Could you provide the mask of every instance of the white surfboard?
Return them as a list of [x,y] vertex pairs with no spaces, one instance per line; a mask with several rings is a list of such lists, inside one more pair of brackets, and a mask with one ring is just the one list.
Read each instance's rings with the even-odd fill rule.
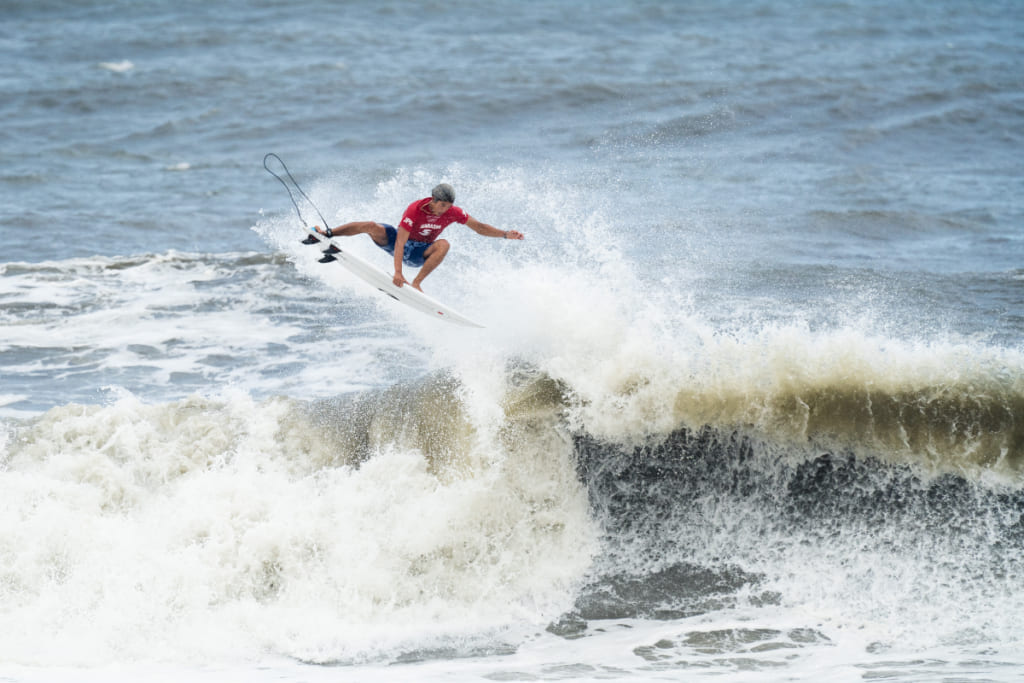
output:
[[314,230],[307,228],[319,250],[328,258],[340,264],[348,271],[388,296],[425,314],[458,325],[479,328],[483,326],[409,285],[398,287],[393,283],[392,275],[386,273],[350,251],[341,248],[330,239]]

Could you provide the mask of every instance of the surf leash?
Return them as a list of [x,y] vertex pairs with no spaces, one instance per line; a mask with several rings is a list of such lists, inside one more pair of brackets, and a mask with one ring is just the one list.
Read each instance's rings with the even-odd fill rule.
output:
[[302,189],[294,178],[281,158],[272,152],[265,155],[263,162],[264,168],[280,182],[285,188],[300,220],[308,229],[309,225],[304,218],[293,194],[291,189],[282,177],[273,171],[268,165],[268,161],[271,157],[278,162],[287,176],[298,192],[313,208],[320,218],[325,228],[329,226],[323,215],[315,204]]
[[[310,233],[301,243],[308,245],[320,243],[320,239],[313,235],[313,230],[303,216],[291,188],[285,180],[268,166],[268,160],[272,158],[278,162],[286,175],[297,191],[315,210],[329,234],[328,222],[315,204],[302,189],[290,172],[286,165],[280,157],[273,153],[267,153],[263,161],[264,168],[280,182],[285,188],[300,220]],[[331,242],[326,249],[322,250],[324,255],[318,262],[325,263],[337,260],[333,255],[341,251]]]

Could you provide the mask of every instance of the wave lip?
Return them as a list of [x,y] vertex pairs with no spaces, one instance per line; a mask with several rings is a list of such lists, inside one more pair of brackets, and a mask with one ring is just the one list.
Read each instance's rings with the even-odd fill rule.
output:
[[911,464],[936,473],[956,473],[973,478],[994,477],[1019,485],[1024,463],[1024,364],[1019,351],[969,343],[917,343],[875,339],[850,329],[815,333],[796,328],[768,328],[758,333],[740,332],[729,334],[699,331],[697,339],[678,341],[669,353],[658,353],[658,340],[639,340],[608,349],[599,361],[552,365],[552,378],[566,384],[570,411],[584,433],[608,442],[629,445],[651,443],[678,429],[736,431],[775,445],[800,457],[821,451],[848,452],[897,464]]
[[890,462],[912,463],[941,472],[991,472],[1018,479],[1024,462],[1024,397],[1018,388],[995,381],[984,387],[970,381],[936,385],[889,387],[839,382],[827,382],[781,388],[770,393],[701,397],[707,401],[695,408],[691,392],[679,393],[675,408],[683,416],[718,413],[710,423],[720,427],[749,425],[750,432],[806,451],[821,448],[875,456]]

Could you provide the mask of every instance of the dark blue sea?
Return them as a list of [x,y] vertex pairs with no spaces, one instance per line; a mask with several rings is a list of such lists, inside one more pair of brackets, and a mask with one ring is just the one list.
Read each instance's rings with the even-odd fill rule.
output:
[[[1024,3],[1015,1],[474,1],[2,0],[0,19],[0,676],[4,681],[700,681],[1018,681],[1024,674]],[[485,326],[461,329],[402,306],[300,243],[306,225],[368,220],[393,224],[439,181],[454,185],[457,204],[484,223],[525,233],[525,241],[487,239],[458,224],[445,231],[452,249],[423,289]],[[392,259],[361,235],[342,245],[385,270]],[[263,166],[274,152],[303,191],[289,193]]]

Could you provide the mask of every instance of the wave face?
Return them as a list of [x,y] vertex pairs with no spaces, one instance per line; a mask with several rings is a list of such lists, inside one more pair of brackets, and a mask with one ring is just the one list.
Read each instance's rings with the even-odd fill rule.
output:
[[[572,613],[583,620],[640,617],[659,619],[683,618],[725,608],[824,603],[853,623],[884,619],[889,633],[871,646],[883,649],[944,641],[975,648],[995,638],[1013,640],[1013,619],[1004,610],[1020,601],[1015,579],[1024,537],[1024,493],[1017,487],[990,486],[957,474],[928,475],[909,465],[894,465],[848,453],[824,453],[798,461],[774,445],[737,434],[709,430],[679,431],[655,446],[624,450],[582,438],[577,447],[592,503],[604,521],[606,549]],[[947,619],[949,612],[972,614],[966,621]],[[934,625],[928,634],[919,632],[921,622]]]

